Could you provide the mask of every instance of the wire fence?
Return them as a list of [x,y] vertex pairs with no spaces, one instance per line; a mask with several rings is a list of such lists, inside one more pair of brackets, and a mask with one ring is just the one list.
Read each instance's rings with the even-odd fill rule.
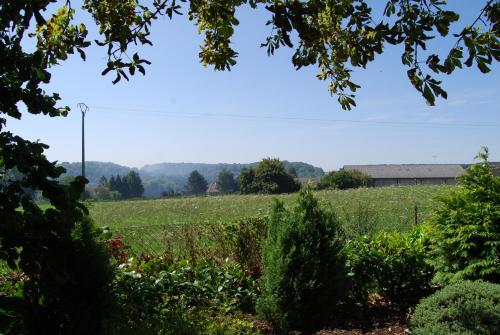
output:
[[[120,239],[127,247],[127,251],[130,256],[153,255],[166,255],[170,257],[189,258],[208,253],[216,253],[221,257],[226,257],[228,253],[226,244],[229,232],[227,228],[230,223],[216,222],[210,222],[198,223],[186,222],[184,223],[169,223],[157,225],[148,225],[117,228],[114,232],[114,237]],[[415,205],[410,207],[394,209],[377,209],[359,205],[347,211],[337,211],[341,223],[348,239],[361,234],[371,234],[381,230],[392,231],[406,231],[418,223],[425,222],[431,216],[431,207],[419,206]]]

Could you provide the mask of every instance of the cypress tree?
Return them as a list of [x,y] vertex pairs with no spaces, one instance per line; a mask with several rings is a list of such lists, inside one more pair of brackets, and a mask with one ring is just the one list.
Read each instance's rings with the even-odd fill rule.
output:
[[127,183],[122,178],[120,175],[117,175],[116,180],[115,178],[117,192],[118,191],[121,195],[121,199],[125,199],[129,198],[129,192]]
[[123,180],[126,185],[128,189],[128,196],[132,198],[137,197],[142,197],[144,191],[144,187],[143,186],[142,181],[139,175],[136,171],[130,171],[126,177]]
[[109,189],[112,191],[118,191],[115,177],[112,175],[109,181]]

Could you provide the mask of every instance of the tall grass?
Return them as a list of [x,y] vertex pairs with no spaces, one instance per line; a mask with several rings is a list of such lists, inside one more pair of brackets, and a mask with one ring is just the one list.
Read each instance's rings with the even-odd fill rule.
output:
[[[116,230],[129,227],[136,227],[154,225],[204,224],[217,222],[222,223],[232,222],[242,217],[251,216],[267,215],[271,208],[273,198],[279,198],[288,207],[296,200],[297,194],[275,195],[233,195],[190,197],[166,199],[118,201],[110,202],[98,202],[90,204],[90,210],[91,216],[99,226],[108,226]],[[405,230],[414,223],[414,206],[418,207],[418,220],[426,220],[434,203],[434,198],[450,191],[452,187],[448,186],[414,186],[406,187],[367,188],[348,190],[319,191],[315,193],[320,200],[331,204],[343,221],[350,222],[368,220],[373,229]]]
[[[167,253],[181,257],[188,257],[217,250],[220,257],[227,257],[225,253],[221,251],[227,234],[232,234],[228,226],[244,217],[261,217],[269,214],[274,198],[279,198],[288,208],[295,203],[298,194],[276,195],[235,195],[190,197],[166,199],[118,201],[110,202],[97,202],[89,204],[91,216],[99,226],[108,226],[130,246],[130,254],[135,255],[145,253]],[[339,217],[348,238],[363,234],[372,234],[380,230],[391,231],[405,231],[414,225],[416,206],[418,222],[428,219],[435,198],[450,191],[452,187],[440,186],[416,186],[408,187],[370,188],[338,191],[319,191],[314,193],[324,205],[332,206]]]

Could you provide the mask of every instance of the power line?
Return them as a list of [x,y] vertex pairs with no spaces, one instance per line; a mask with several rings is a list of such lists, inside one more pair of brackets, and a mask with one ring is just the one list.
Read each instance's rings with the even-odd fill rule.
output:
[[427,127],[446,127],[450,128],[455,127],[478,128],[489,129],[500,129],[500,124],[456,123],[431,122],[393,121],[359,120],[338,119],[320,118],[313,118],[289,116],[256,115],[246,114],[208,113],[184,112],[179,112],[163,110],[151,109],[126,108],[108,107],[104,107],[92,106],[93,110],[104,112],[150,113],[166,115],[171,115],[187,117],[202,118],[223,118],[247,120],[255,120],[278,121],[285,122],[289,121],[312,122],[350,124],[383,126],[402,127],[426,126]]

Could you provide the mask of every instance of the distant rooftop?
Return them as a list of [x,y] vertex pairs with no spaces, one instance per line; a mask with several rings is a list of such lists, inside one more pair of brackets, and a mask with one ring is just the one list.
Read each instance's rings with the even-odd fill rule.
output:
[[381,165],[346,165],[342,168],[345,170],[357,170],[362,172],[373,178],[380,179],[409,178],[456,178],[465,171],[463,165],[459,164],[383,164]]

